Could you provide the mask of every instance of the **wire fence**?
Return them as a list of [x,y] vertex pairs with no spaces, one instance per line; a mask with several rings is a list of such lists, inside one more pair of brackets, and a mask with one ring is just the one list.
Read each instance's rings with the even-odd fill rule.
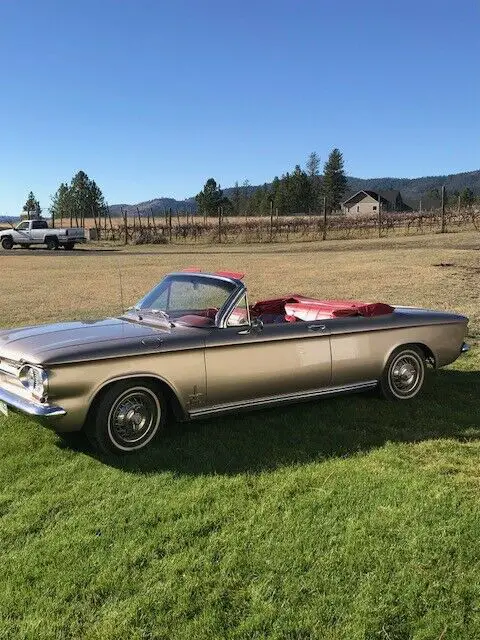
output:
[[340,214],[328,215],[262,216],[243,218],[222,215],[207,217],[168,212],[157,217],[153,215],[129,217],[125,215],[116,218],[106,217],[95,220],[90,235],[92,239],[123,244],[159,244],[200,243],[205,244],[222,243],[226,244],[279,242],[378,237],[472,230],[480,231],[480,211],[472,209],[440,210],[435,211],[399,213],[382,212],[374,215],[357,217]]

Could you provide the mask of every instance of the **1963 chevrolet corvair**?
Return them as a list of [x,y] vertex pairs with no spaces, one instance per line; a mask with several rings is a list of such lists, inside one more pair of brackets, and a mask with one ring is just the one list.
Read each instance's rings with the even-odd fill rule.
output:
[[193,270],[170,274],[137,304],[120,317],[94,322],[72,322],[0,331],[0,409],[7,414],[9,408],[34,416],[61,433],[83,429],[94,445],[103,452],[126,453],[144,448],[164,426],[168,416],[186,420],[243,409],[289,403],[342,393],[377,388],[388,399],[407,400],[417,396],[424,382],[426,362],[437,368],[450,363],[468,348],[464,341],[468,319],[462,315],[376,303],[338,300],[322,301],[295,294],[249,304],[242,274],[226,272],[210,273]]

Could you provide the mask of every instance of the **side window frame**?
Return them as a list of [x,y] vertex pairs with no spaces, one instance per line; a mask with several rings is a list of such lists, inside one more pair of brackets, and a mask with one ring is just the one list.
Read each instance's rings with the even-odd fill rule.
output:
[[[224,324],[224,328],[234,328],[251,327],[251,317],[250,310],[248,302],[248,292],[245,290],[225,320]],[[244,300],[247,317],[247,323],[243,324],[234,324],[230,325],[229,323],[232,315],[239,306],[244,306],[243,305],[239,305]]]

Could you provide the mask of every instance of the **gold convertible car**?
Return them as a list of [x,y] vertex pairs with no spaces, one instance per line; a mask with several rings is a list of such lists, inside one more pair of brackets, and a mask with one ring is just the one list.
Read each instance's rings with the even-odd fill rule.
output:
[[359,301],[319,300],[294,294],[250,304],[242,274],[227,272],[205,273],[193,269],[168,275],[134,307],[119,317],[91,322],[70,322],[0,331],[0,411],[7,416],[10,409],[32,416],[59,432],[83,430],[99,451],[122,454],[143,449],[161,431],[169,417],[185,420],[249,408],[264,407],[377,388],[388,399],[403,401],[415,397],[422,388],[427,363],[438,368],[453,362],[468,347],[464,342],[468,319],[461,315],[430,310]]

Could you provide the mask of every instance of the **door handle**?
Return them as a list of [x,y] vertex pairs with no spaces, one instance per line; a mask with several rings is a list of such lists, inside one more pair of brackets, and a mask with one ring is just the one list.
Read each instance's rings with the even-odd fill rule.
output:
[[320,324],[310,324],[312,325],[308,325],[308,330],[311,331],[319,331],[317,332],[323,331],[326,329],[326,325]]

